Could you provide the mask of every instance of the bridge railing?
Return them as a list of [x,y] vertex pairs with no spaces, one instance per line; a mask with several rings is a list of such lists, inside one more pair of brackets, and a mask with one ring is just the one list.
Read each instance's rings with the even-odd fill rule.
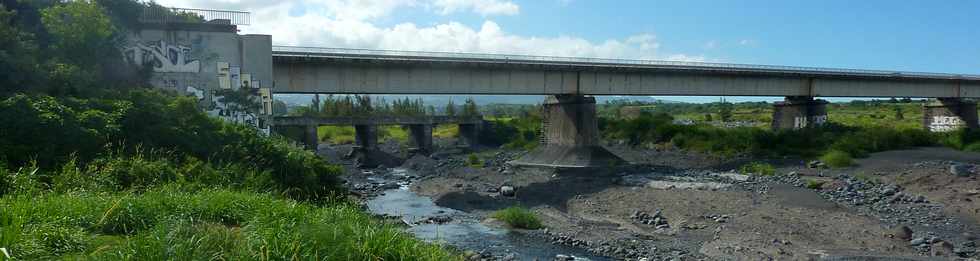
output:
[[172,23],[205,23],[218,20],[226,20],[232,25],[250,25],[250,12],[218,10],[187,8],[174,8],[158,6],[151,6],[143,9],[138,21],[145,23],[157,23],[161,24]]
[[980,75],[973,75],[938,73],[836,68],[789,66],[702,62],[625,59],[548,56],[496,54],[423,51],[407,51],[343,48],[284,46],[273,46],[273,51],[276,55],[289,56],[331,57],[344,58],[355,56],[375,57],[380,59],[429,60],[448,60],[465,61],[470,60],[509,63],[536,63],[574,65],[621,67],[660,67],[672,69],[699,69],[785,73],[856,76],[901,77],[920,78],[980,80]]

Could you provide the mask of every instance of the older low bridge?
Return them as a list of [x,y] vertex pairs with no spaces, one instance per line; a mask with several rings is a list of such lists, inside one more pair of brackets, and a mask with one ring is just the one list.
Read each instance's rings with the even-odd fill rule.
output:
[[273,126],[291,126],[304,128],[304,142],[307,147],[315,150],[318,143],[317,128],[323,125],[340,125],[355,126],[355,142],[358,148],[365,150],[377,150],[377,125],[402,125],[408,127],[411,145],[420,153],[428,153],[432,151],[432,130],[435,125],[446,124],[457,124],[459,128],[459,144],[469,146],[477,146],[479,137],[479,131],[483,123],[483,118],[476,116],[401,116],[335,117],[301,116],[282,116],[273,118]]

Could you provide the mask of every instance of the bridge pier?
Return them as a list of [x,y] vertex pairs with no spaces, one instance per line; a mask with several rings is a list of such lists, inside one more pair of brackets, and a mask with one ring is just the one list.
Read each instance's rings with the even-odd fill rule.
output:
[[930,131],[935,132],[947,132],[962,128],[966,128],[973,129],[978,128],[978,123],[977,102],[970,100],[966,100],[959,98],[940,98],[931,101],[923,105],[923,126]]
[[355,125],[355,143],[360,150],[372,151],[377,149],[377,125]]
[[624,161],[600,146],[594,97],[581,95],[556,95],[547,97],[542,106],[542,129],[541,146],[512,163],[519,165],[546,166],[557,167],[605,167],[620,163]]
[[303,142],[306,148],[317,152],[319,142],[318,137],[318,125],[305,125],[304,128],[304,133]]
[[465,147],[474,148],[479,145],[479,133],[481,128],[481,124],[458,124],[458,144]]
[[432,152],[433,145],[432,140],[432,133],[433,125],[429,124],[410,124],[412,125],[407,125],[409,130],[410,140],[412,146],[419,152],[423,154],[428,154]]
[[823,125],[827,120],[827,112],[826,107],[827,101],[805,96],[788,96],[784,101],[775,103],[774,108],[771,127],[775,130],[782,129],[799,129]]

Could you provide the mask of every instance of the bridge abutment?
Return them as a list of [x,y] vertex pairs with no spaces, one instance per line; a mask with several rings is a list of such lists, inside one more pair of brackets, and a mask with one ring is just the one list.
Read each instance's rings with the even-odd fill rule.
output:
[[355,125],[355,143],[361,151],[362,150],[369,151],[377,149],[377,125]]
[[772,129],[800,129],[810,127],[816,127],[824,124],[828,120],[826,107],[827,101],[804,96],[789,96],[784,101],[775,103],[772,120]]
[[978,128],[978,120],[977,105],[976,101],[961,99],[963,98],[939,98],[931,101],[923,105],[923,126],[930,131],[935,132],[945,132],[952,131],[963,128],[973,129]]
[[542,107],[542,131],[541,146],[512,163],[519,165],[547,166],[558,167],[603,167],[621,163],[622,159],[614,155],[599,145],[599,137],[594,97],[581,95],[557,95],[547,97]]
[[432,138],[432,133],[433,125],[429,124],[414,124],[410,125],[407,125],[409,130],[410,140],[411,144],[417,152],[424,154],[428,154],[432,152],[433,145]]

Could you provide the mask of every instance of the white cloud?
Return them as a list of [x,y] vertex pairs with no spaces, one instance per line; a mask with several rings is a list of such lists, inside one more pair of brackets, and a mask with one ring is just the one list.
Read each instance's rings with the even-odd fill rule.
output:
[[717,46],[717,42],[713,40],[711,41],[706,42],[703,46],[704,49],[715,49]]
[[[585,57],[640,59],[662,59],[692,61],[704,61],[705,57],[680,54],[659,54],[660,45],[654,34],[639,34],[617,39],[608,39],[600,41],[590,41],[583,38],[563,35],[548,37],[518,35],[510,32],[491,20],[486,20],[478,28],[455,22],[448,22],[422,26],[412,23],[401,23],[390,26],[378,26],[371,19],[386,17],[400,8],[427,7],[423,0],[290,0],[275,2],[265,2],[258,0],[162,0],[158,3],[168,6],[242,10],[246,10],[252,13],[251,25],[240,27],[242,33],[273,35],[273,44],[282,45],[424,51],[437,51]],[[480,13],[493,8],[480,11],[473,5],[469,5],[470,11]],[[450,12],[465,11],[454,7]],[[511,2],[487,1],[497,3]]]
[[484,16],[493,15],[517,15],[519,12],[519,6],[511,1],[491,0],[435,0],[432,4],[439,9],[441,14],[448,14],[464,10],[469,10]]
[[743,39],[739,41],[738,44],[744,46],[750,45],[754,45],[755,43],[755,41],[753,40],[747,39]]

